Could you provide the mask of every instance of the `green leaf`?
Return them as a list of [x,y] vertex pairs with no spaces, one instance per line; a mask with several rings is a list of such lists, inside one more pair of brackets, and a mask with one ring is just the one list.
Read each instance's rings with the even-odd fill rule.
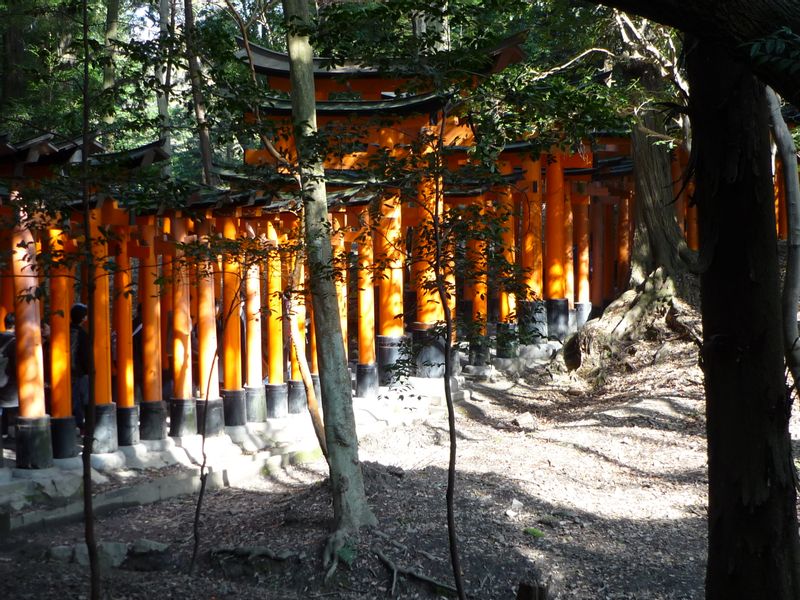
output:
[[340,548],[337,553],[339,559],[348,566],[351,566],[356,557],[356,551],[354,546],[350,544],[346,544]]
[[545,536],[545,533],[541,530],[537,528],[533,527],[527,527],[522,531],[526,534],[531,536],[535,538],[541,538]]

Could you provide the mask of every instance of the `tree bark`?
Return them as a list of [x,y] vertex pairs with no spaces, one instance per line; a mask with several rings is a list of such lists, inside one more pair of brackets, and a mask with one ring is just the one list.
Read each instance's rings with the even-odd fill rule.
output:
[[[726,48],[729,53],[739,58],[749,59],[749,43],[773,34],[782,27],[788,27],[796,35],[800,35],[800,4],[795,0],[694,0],[690,3],[683,0],[588,0],[595,4],[602,4],[646,17],[696,35],[702,39],[716,42]],[[757,64],[751,60],[752,70],[779,93],[796,104],[800,104],[800,78],[774,61]]]
[[632,135],[636,192],[636,226],[631,283],[638,286],[655,267],[663,267],[667,276],[673,276],[687,269],[692,255],[676,222],[669,153],[665,145],[656,145],[653,136],[662,132],[663,128],[653,111],[647,109],[634,127]]
[[23,34],[26,24],[26,18],[22,14],[22,3],[18,0],[8,0],[4,17],[3,40],[2,73],[0,106],[7,106],[9,101],[23,96],[25,89],[25,71],[23,63],[25,48],[25,42]]
[[194,109],[198,129],[199,145],[203,177],[203,183],[210,186],[216,182],[212,172],[212,152],[210,138],[210,127],[206,115],[206,106],[201,87],[201,70],[196,47],[194,17],[192,0],[184,0],[185,19],[184,23],[188,60],[188,64]]
[[324,170],[321,157],[315,147],[317,131],[312,52],[308,36],[296,28],[310,23],[308,0],[282,0],[288,27],[287,37],[291,74],[292,115],[297,145],[306,230],[306,243],[310,275],[310,288],[315,319],[315,330],[318,343],[321,387],[334,513],[334,525],[337,532],[353,532],[364,526],[374,525],[376,520],[367,502],[358,454],[358,443],[353,412],[351,387],[342,337],[332,265],[333,261]]
[[726,48],[708,41],[696,41],[687,56],[696,172],[696,189],[701,235],[701,252],[708,260],[708,267],[701,276],[702,314],[704,341],[701,353],[706,388],[709,486],[709,545],[705,597],[715,599],[759,598],[786,599],[800,597],[800,545],[798,541],[795,482],[788,425],[791,403],[784,386],[776,236],[772,196],[769,137],[765,89],[742,63],[733,62]]
[[800,188],[797,169],[797,151],[790,131],[782,116],[780,102],[774,91],[767,89],[773,135],[778,149],[778,158],[783,164],[783,175],[786,198],[788,229],[786,272],[782,296],[783,338],[785,358],[796,389],[800,391],[800,339],[798,335],[797,310],[800,297]]

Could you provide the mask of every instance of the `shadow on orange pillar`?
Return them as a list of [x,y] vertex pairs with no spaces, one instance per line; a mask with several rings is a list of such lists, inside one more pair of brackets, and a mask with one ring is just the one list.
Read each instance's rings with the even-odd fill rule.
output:
[[569,329],[569,304],[566,296],[564,243],[565,219],[564,180],[560,152],[556,150],[547,157],[545,198],[545,295],[548,330],[548,337],[561,340],[565,338]]
[[115,334],[116,362],[116,388],[118,431],[118,441],[121,446],[129,446],[139,443],[139,415],[134,399],[134,388],[132,306],[132,281],[129,251],[129,226],[115,226],[115,244],[117,245],[116,268],[114,272],[113,327]]

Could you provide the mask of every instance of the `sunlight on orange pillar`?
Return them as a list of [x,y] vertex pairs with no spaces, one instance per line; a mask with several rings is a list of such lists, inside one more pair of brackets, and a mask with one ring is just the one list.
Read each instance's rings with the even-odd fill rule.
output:
[[[577,270],[575,275],[576,285],[576,302],[581,303],[590,303],[591,299],[590,290],[590,281],[589,277],[590,269],[589,259],[590,255],[589,245],[590,241],[589,226],[589,196],[584,193],[576,193],[572,195],[573,231],[577,253],[576,262]],[[578,186],[584,188],[589,181],[579,181]]]
[[258,265],[254,264],[249,267],[246,274],[245,286],[246,336],[246,354],[247,358],[246,383],[247,387],[257,387],[262,385],[263,376],[262,371],[262,361],[261,340],[262,336],[261,315],[260,280],[260,273]]
[[560,160],[560,152],[556,151],[547,157],[545,198],[546,218],[545,245],[545,262],[546,280],[545,299],[562,299],[566,297],[564,255],[564,186],[563,171]]
[[[417,235],[414,242],[414,255],[415,259],[412,265],[412,278],[417,291],[417,311],[416,322],[431,325],[444,320],[444,310],[439,300],[439,296],[434,284],[434,275],[432,267],[433,249],[427,246],[432,243],[431,239],[423,240],[421,236]],[[417,233],[426,230],[429,235],[435,213],[441,218],[443,202],[439,196],[441,183],[429,177],[423,177],[417,190],[418,214],[418,222]]]
[[590,206],[591,244],[591,267],[590,290],[591,302],[593,306],[600,307],[604,307],[603,288],[604,267],[603,258],[604,254],[603,250],[604,238],[604,206],[600,201],[594,200]]
[[66,237],[62,230],[54,228],[49,231],[50,252],[55,261],[50,274],[50,354],[49,358],[51,367],[51,416],[55,418],[65,418],[72,415],[71,396],[70,343],[69,317],[71,304],[68,290],[72,282],[68,267],[58,265],[62,258],[58,255],[63,251]]
[[[469,284],[470,292],[469,297],[472,302],[472,310],[471,319],[477,327],[476,333],[482,335],[486,334],[488,308],[488,294],[486,266],[486,241],[474,238],[470,238],[467,242],[467,258],[471,266],[472,280]],[[479,195],[476,202],[480,208],[479,214],[483,217],[485,213],[485,196]]]
[[348,330],[348,290],[347,285],[349,246],[345,240],[346,212],[336,212],[332,214],[334,238],[333,242],[334,260],[339,276],[335,278],[335,286],[337,294],[340,322],[346,359],[349,353]]
[[618,217],[617,240],[617,288],[622,291],[627,285],[630,276],[631,238],[631,211],[634,200],[634,192],[630,191],[620,199]]
[[571,192],[569,187],[565,185],[564,220],[564,251],[565,293],[570,308],[574,308],[575,290],[575,281],[574,262],[573,221]]
[[604,301],[609,301],[614,299],[614,291],[615,287],[614,274],[614,265],[616,256],[614,204],[608,204],[604,206],[603,257],[603,297]]
[[681,164],[679,160],[677,150],[672,153],[670,165],[674,205],[675,211],[676,221],[681,232],[685,237],[685,190],[683,190],[682,173]]
[[155,250],[155,226],[153,217],[148,217],[140,227],[142,243],[146,245],[147,250],[146,255],[140,259],[139,270],[140,289],[139,294],[141,305],[142,331],[142,347],[143,383],[142,387],[143,401],[152,402],[162,400],[161,318],[161,306],[157,282],[159,278],[158,260]]
[[[234,257],[228,257],[223,260],[223,302],[222,306],[223,314],[223,379],[224,389],[231,390],[237,390],[242,388],[241,349],[240,291],[241,280],[238,263]],[[233,218],[226,217],[220,220],[223,236],[227,240],[235,240],[237,236],[237,225]]]
[[[501,236],[503,247],[502,251],[505,259],[511,269],[515,264],[515,235],[516,223],[513,198],[510,184],[502,183],[497,194],[498,211],[504,216],[503,229]],[[516,303],[514,295],[506,289],[506,285],[501,287],[500,294],[499,321],[508,322],[516,312]],[[511,163],[507,161],[499,161],[498,166],[501,175],[510,175],[513,171]]]
[[378,333],[382,336],[400,337],[404,334],[403,303],[403,249],[404,244],[401,215],[401,203],[398,195],[394,193],[384,198],[381,205],[381,216],[374,242],[376,259],[383,266],[378,284],[379,302],[379,316]]
[[283,329],[282,320],[282,283],[281,260],[278,251],[278,236],[273,222],[269,221],[267,225],[267,235],[274,248],[269,254],[267,261],[267,304],[269,309],[268,330],[269,351],[268,356],[268,376],[270,384],[284,383]]
[[[183,260],[183,252],[177,249],[173,269],[173,319],[172,326],[173,340],[172,364],[174,382],[173,391],[173,397],[177,399],[189,399],[193,398],[192,379],[192,360],[190,303],[188,266]],[[173,221],[172,236],[176,243],[185,243],[187,234],[187,226],[185,218],[176,215]]]
[[[161,332],[160,336],[161,344],[161,367],[163,371],[172,370],[172,365],[170,359],[172,349],[169,345],[170,333],[169,329],[170,317],[173,312],[173,295],[172,284],[174,276],[173,270],[174,256],[168,255],[161,255],[161,278],[160,293],[161,313],[163,317],[161,321]],[[172,229],[171,219],[167,217],[163,217],[162,222],[160,241],[163,241],[164,237],[170,236]]]
[[521,252],[520,263],[523,270],[523,278],[529,294],[529,299],[541,300],[543,287],[542,238],[541,232],[542,227],[541,160],[533,160],[529,157],[525,157],[522,162],[524,187],[521,202]]
[[[294,282],[295,291],[292,295],[292,308],[293,314],[289,326],[294,326],[299,335],[300,340],[304,342],[305,338],[306,302],[305,294],[301,291],[303,286],[304,279],[303,272],[303,266],[301,266],[299,280]],[[290,356],[291,380],[296,381],[302,380],[298,358],[293,343],[290,343]],[[302,352],[306,348],[301,348]]]
[[[197,277],[198,315],[198,380],[200,395],[203,400],[218,400],[220,396],[219,384],[218,351],[214,274],[215,263],[209,261],[199,265]],[[208,244],[211,227],[209,221],[204,221],[199,228],[199,233],[204,244]]]
[[113,307],[114,329],[116,333],[116,381],[117,403],[120,408],[131,408],[135,405],[134,398],[134,380],[133,363],[132,326],[131,265],[128,251],[129,235],[129,230],[128,226],[118,227],[115,233],[119,247],[116,259],[116,269],[114,273],[114,294]]
[[313,308],[313,304],[309,301],[308,308],[310,314],[309,335],[309,355],[310,353],[309,368],[311,373],[318,374],[319,372],[319,365],[317,349],[317,342],[315,326],[315,320]]
[[369,231],[369,216],[365,214],[365,229],[362,233],[362,237],[358,242],[358,279],[357,283],[358,291],[358,363],[364,365],[369,365],[376,362],[375,337],[374,290],[372,271],[373,263],[373,244],[372,237]]
[[93,310],[94,331],[93,348],[94,370],[94,398],[97,405],[110,404],[112,399],[111,374],[110,337],[110,300],[108,271],[103,267],[108,255],[108,247],[106,237],[100,230],[101,211],[92,209],[90,220],[90,233],[95,265],[93,275],[94,279]]
[[35,257],[35,246],[31,232],[19,224],[14,229],[11,236],[12,256],[12,269],[16,302],[14,307],[15,319],[15,329],[16,373],[19,396],[19,416],[25,418],[37,418],[45,416],[43,357],[38,300],[29,300],[25,297],[33,292],[38,284]]

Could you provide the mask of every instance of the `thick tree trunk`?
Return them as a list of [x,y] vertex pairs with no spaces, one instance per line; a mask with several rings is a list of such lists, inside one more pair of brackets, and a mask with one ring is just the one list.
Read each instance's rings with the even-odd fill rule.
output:
[[701,252],[709,261],[701,280],[704,342],[701,355],[706,387],[709,478],[709,546],[706,587],[706,598],[720,599],[753,598],[787,599],[800,597],[800,572],[794,472],[788,426],[791,403],[784,388],[776,238],[770,174],[770,154],[765,89],[742,64],[733,62],[724,47],[699,40],[687,55],[696,171],[696,191],[701,231]]
[[327,197],[322,159],[315,147],[316,119],[312,51],[308,37],[294,28],[310,21],[307,0],[283,0],[283,7],[289,27],[287,36],[291,75],[291,100],[296,142],[300,159],[300,172],[305,216],[307,252],[310,272],[310,284],[319,354],[320,379],[336,531],[348,533],[376,522],[367,502],[359,459],[350,381],[342,338],[332,266],[333,260],[328,217]]
[[[787,27],[796,35],[800,35],[800,3],[795,0],[694,0],[690,2],[683,0],[588,0],[595,4],[603,4],[646,17],[696,35],[703,39],[717,42],[726,48],[729,53],[745,60],[749,59],[749,42],[773,35],[782,27]],[[796,104],[800,104],[800,77],[778,61],[750,62],[755,73],[783,96]]]
[[686,270],[691,253],[675,219],[675,213],[669,154],[666,145],[654,143],[661,140],[663,128],[653,111],[645,111],[633,130],[633,149],[636,192],[636,227],[634,242],[631,282],[634,286],[642,283],[645,277],[657,267],[661,267],[667,276],[673,276]]

